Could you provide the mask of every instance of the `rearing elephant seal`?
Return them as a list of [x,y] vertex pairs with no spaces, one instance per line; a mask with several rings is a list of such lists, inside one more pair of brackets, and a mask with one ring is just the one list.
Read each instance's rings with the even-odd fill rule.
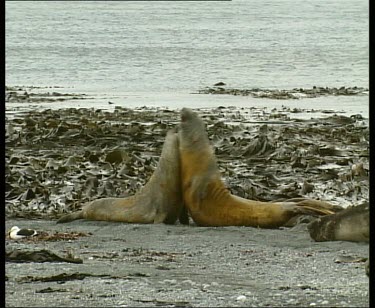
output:
[[144,187],[134,195],[127,198],[105,198],[92,201],[83,206],[80,211],[66,215],[60,218],[56,223],[64,223],[79,219],[110,221],[133,223],[163,223],[173,224],[179,216],[182,223],[188,223],[188,217],[186,212],[184,212],[180,182],[180,165],[178,143],[178,135],[171,129],[167,134],[162,150],[161,156],[156,169],[151,177]]
[[326,203],[315,200],[309,200],[305,199],[291,202],[264,202],[248,200],[231,194],[222,182],[215,156],[207,135],[204,122],[196,113],[184,107],[181,111],[181,122],[179,128],[179,133],[182,186],[184,202],[192,218],[200,226],[248,226],[266,228],[277,228],[285,225],[289,220],[297,215],[305,214],[314,215],[323,215],[335,213],[333,207]]

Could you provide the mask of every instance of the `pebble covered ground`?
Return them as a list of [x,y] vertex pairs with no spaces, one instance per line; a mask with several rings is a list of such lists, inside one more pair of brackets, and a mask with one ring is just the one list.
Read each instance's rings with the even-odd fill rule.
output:
[[[269,230],[246,227],[219,227],[213,228],[179,225],[144,225],[89,221],[77,221],[67,224],[57,224],[50,220],[37,220],[9,219],[6,223],[7,230],[14,225],[21,227],[37,229],[51,235],[60,234],[52,239],[44,236],[30,240],[6,241],[6,250],[35,251],[48,250],[62,257],[71,256],[82,259],[83,263],[52,262],[38,263],[6,262],[6,307],[161,307],[292,307],[369,307],[369,279],[365,273],[363,260],[368,257],[369,249],[368,243],[336,242],[315,242],[311,240],[304,224],[289,229]],[[65,233],[83,235],[74,237],[60,236]]]

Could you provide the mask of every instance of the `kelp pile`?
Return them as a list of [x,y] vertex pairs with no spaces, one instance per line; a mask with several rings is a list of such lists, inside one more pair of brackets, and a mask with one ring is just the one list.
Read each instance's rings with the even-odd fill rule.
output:
[[337,96],[342,95],[346,96],[359,95],[368,95],[369,90],[366,88],[354,86],[355,87],[347,87],[343,86],[338,88],[334,87],[318,87],[314,86],[313,88],[298,88],[281,90],[277,89],[270,89],[256,88],[244,89],[225,87],[223,87],[227,85],[221,82],[216,84],[212,87],[206,87],[202,89],[198,90],[198,94],[225,94],[232,95],[251,96],[257,98],[282,99],[292,99],[309,98],[313,98],[321,96]]
[[[63,93],[54,91],[50,92],[45,92],[44,90],[49,87],[35,87],[34,86],[28,87],[10,87],[6,86],[6,90],[5,103],[36,103],[49,102],[47,103],[60,102],[70,100],[79,100],[91,98],[85,94],[71,93]],[[36,92],[35,89],[43,89],[43,92]],[[54,89],[59,87],[50,87]]]
[[[179,112],[161,108],[157,109],[138,108],[131,109],[116,107],[114,112],[88,108],[32,111],[6,118],[6,217],[35,217],[54,218],[79,208],[88,201],[103,197],[123,197],[133,194],[146,183],[156,167],[167,130],[179,123]],[[199,110],[207,125],[208,134],[214,146],[220,170],[229,189],[235,194],[246,198],[265,201],[278,200],[303,196],[326,200],[341,205],[357,204],[368,200],[369,144],[369,124],[360,115],[346,116],[334,114],[325,118],[307,120],[291,119],[292,110],[275,110],[269,111],[265,109],[220,107],[215,109]]]

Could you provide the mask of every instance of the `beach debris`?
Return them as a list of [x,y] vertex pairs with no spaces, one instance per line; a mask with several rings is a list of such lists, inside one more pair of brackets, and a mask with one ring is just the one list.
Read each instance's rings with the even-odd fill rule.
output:
[[319,87],[307,88],[281,89],[271,89],[251,88],[247,89],[231,88],[224,88],[220,87],[226,84],[222,82],[219,82],[215,84],[214,83],[214,87],[206,87],[197,91],[198,94],[223,94],[232,95],[251,96],[257,98],[282,99],[282,100],[293,99],[309,98],[313,98],[321,96],[327,96],[331,95],[333,96],[344,95],[348,96],[357,95],[368,95],[370,89],[361,87],[342,87],[338,88],[334,87]]
[[334,263],[360,263],[365,262],[369,259],[368,258],[357,256],[342,255],[335,258]]
[[44,249],[43,250],[33,251],[29,251],[13,250],[6,252],[6,262],[35,262],[39,263],[50,262],[58,262],[79,263],[83,263],[83,259],[76,258],[69,254],[65,257],[61,257],[54,253]]
[[95,274],[87,273],[76,272],[72,273],[61,273],[56,275],[41,277],[27,276],[18,278],[17,281],[21,283],[44,282],[63,282],[75,280],[82,280],[88,277],[95,277],[113,279],[135,279],[138,277],[148,277],[150,276],[140,273],[130,273],[124,276],[115,276],[107,274]]
[[69,100],[79,100],[91,98],[85,94],[70,93],[50,92],[29,92],[37,87],[12,87],[6,86],[6,95],[5,99],[6,103],[17,103],[28,102],[26,103],[33,102],[37,103],[40,102],[59,102]]
[[[5,191],[5,217],[55,219],[66,213],[80,209],[84,203],[103,197],[125,197],[133,194],[148,181],[156,167],[167,130],[178,124],[178,110],[141,107],[132,109],[116,106],[113,112],[91,108],[76,108],[33,110],[6,117],[6,127],[11,127],[6,138]],[[219,167],[227,186],[233,194],[250,199],[264,201],[302,197],[320,199],[346,206],[358,204],[368,200],[369,190],[369,133],[368,120],[357,116],[329,114],[322,117],[309,118],[324,110],[304,109],[299,110],[309,115],[308,119],[293,119],[293,109],[283,106],[279,108],[218,106],[217,108],[202,108],[198,110],[207,125],[208,134],[213,144]]]
[[47,293],[64,292],[68,292],[68,290],[67,289],[59,288],[54,288],[48,287],[46,288],[45,288],[35,291],[35,293]]

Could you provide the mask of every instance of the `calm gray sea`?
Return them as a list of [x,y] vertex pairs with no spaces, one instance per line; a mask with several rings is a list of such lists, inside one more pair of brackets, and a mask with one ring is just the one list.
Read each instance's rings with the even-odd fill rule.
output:
[[247,88],[257,87],[285,89],[296,87],[329,86],[359,86],[368,87],[369,61],[369,21],[367,0],[236,0],[232,1],[113,1],[6,1],[6,85],[53,86],[71,87],[78,91],[95,91],[103,93],[140,93],[146,97],[148,92],[166,96],[175,93],[191,93],[205,86],[210,86],[219,81],[224,81],[228,86]]
[[225,2],[203,2],[165,1],[161,2],[101,1],[48,1],[6,2],[6,70],[7,84],[62,85],[126,91],[148,91],[193,90],[222,80],[233,86],[290,88],[316,85],[339,86],[368,86],[369,47],[368,30],[368,0],[324,0],[304,1],[286,0],[272,1],[258,0],[234,1]]

